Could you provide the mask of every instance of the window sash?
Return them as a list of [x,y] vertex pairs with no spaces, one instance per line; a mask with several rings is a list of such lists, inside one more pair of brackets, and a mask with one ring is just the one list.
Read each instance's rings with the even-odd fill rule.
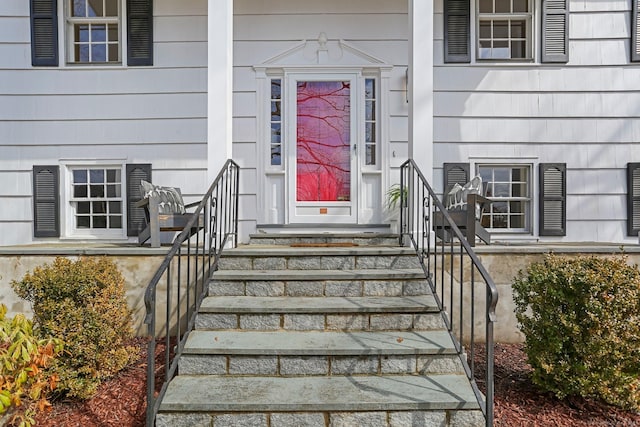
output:
[[[504,61],[527,61],[533,59],[533,36],[534,32],[533,27],[533,19],[532,2],[528,1],[528,12],[518,12],[508,13],[502,12],[496,13],[478,12],[476,15],[476,59],[479,61],[493,61],[497,60]],[[481,22],[493,23],[497,21],[508,21],[508,33],[507,37],[494,37],[492,33],[489,38],[485,37],[480,37]],[[511,37],[511,21],[524,21],[526,26],[524,37]],[[507,55],[496,55],[492,54],[494,42],[507,42],[508,47],[500,47],[497,49],[508,49]],[[524,56],[512,57],[513,51],[513,42],[524,42]],[[480,46],[482,41],[492,43],[490,48]],[[475,4],[479,12],[479,1]],[[484,54],[483,52],[489,53],[489,55]]]

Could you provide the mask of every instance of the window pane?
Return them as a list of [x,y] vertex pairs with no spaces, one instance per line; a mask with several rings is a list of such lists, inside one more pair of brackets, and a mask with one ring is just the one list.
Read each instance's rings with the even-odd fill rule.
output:
[[107,217],[105,216],[94,216],[93,219],[93,228],[95,228],[102,229],[107,228]]
[[494,192],[493,196],[496,197],[508,197],[510,196],[509,191],[509,184],[503,183],[495,183],[494,186]]
[[118,26],[115,24],[109,24],[108,27],[108,40],[111,42],[117,42],[119,39],[119,35]]
[[482,21],[480,22],[479,31],[479,37],[483,39],[490,39],[491,37],[491,22],[489,21]]
[[512,184],[512,196],[515,197],[528,197],[527,190],[526,186],[527,187],[525,183],[515,184],[516,183]]
[[106,46],[101,44],[99,45],[91,45],[93,46],[92,53],[92,59],[91,57],[92,62],[106,62]]
[[369,143],[366,147],[366,164],[369,165],[374,165],[376,162],[375,147],[376,149],[375,145],[370,145]]
[[366,101],[366,105],[365,110],[366,110],[365,119],[368,120],[375,120],[375,101]]
[[528,12],[528,0],[513,0],[513,11],[514,13],[523,12]]
[[105,176],[104,172],[106,172],[102,169],[92,169],[89,171],[90,181],[92,183],[104,183],[105,181]]
[[118,229],[122,228],[122,217],[120,216],[109,216],[109,228],[114,228]]
[[281,146],[279,145],[272,145],[271,148],[271,165],[281,165]]
[[509,37],[509,33],[508,32],[509,30],[508,21],[504,21],[500,20],[502,21],[494,21],[493,24],[493,37],[494,39],[498,38],[505,39]]
[[76,183],[87,183],[87,171],[85,170],[74,170],[73,173],[73,182]]
[[274,99],[280,99],[281,97],[281,80],[272,80],[271,83],[271,98]]
[[76,209],[77,213],[82,214],[90,214],[90,202],[77,202],[76,205]]
[[513,41],[512,43],[511,54],[511,58],[517,59],[515,58],[523,59],[528,57],[527,53],[526,52],[526,42],[524,41]]
[[120,185],[107,185],[107,197],[111,198],[120,197]]
[[278,123],[272,123],[271,126],[271,143],[280,143],[281,141],[281,125]]
[[281,119],[281,102],[279,101],[272,101],[271,104],[271,120],[274,121],[280,121]]
[[116,179],[117,175],[116,176],[117,171],[113,169],[109,169],[106,171],[106,175],[107,177],[106,182],[111,183],[117,182],[120,181]]
[[526,21],[522,20],[517,20],[515,21],[511,21],[511,38],[525,38],[526,36]]
[[512,201],[514,202],[510,202],[509,208],[511,213],[515,213],[517,214],[524,213],[524,202],[518,201]]
[[90,217],[88,216],[77,216],[76,219],[76,228],[90,228]]
[[86,11],[86,1],[84,0],[73,0],[72,16],[81,17],[85,17],[87,16]]
[[495,13],[510,13],[511,11],[511,0],[495,0]]
[[509,182],[510,180],[510,169],[504,168],[495,168],[494,171],[494,180],[500,182]]
[[78,62],[89,62],[90,59],[89,54],[89,46],[90,45],[86,44],[75,45],[75,61]]
[[113,214],[122,213],[122,203],[120,202],[109,202],[108,207],[109,205],[109,213]]
[[87,25],[75,25],[74,28],[74,37],[76,42],[89,42],[89,26]]
[[86,185],[76,185],[75,187],[74,185],[73,197],[76,198],[86,198],[88,194],[87,187]]
[[105,197],[104,196],[104,186],[102,185],[91,185],[90,188],[90,197],[95,198]]
[[478,43],[480,44],[479,58],[482,59],[487,59],[491,58],[491,41],[488,41],[482,40]]
[[375,142],[376,140],[375,123],[366,123],[366,130],[365,141],[368,142]]
[[495,228],[508,228],[507,216],[505,215],[494,215],[493,218],[493,222],[492,227]]
[[103,0],[88,0],[88,16],[93,17],[103,17],[104,15],[103,4]]
[[118,16],[118,0],[106,0],[106,3],[105,16],[113,17]]
[[92,202],[93,213],[95,214],[98,213],[106,213],[106,202],[102,201],[98,202]]
[[375,80],[373,79],[366,79],[365,82],[365,98],[367,99],[371,99],[375,98]]
[[119,52],[118,45],[116,44],[110,44],[108,47],[108,59],[107,57],[108,62],[119,62]]
[[479,3],[479,9],[480,13],[492,13],[493,11],[493,0],[480,0]]

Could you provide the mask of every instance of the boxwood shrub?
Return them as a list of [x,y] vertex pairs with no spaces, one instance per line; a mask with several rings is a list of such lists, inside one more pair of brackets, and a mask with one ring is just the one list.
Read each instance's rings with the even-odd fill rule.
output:
[[525,352],[533,369],[532,380],[543,389],[554,393],[560,398],[570,395],[599,398],[611,404],[627,409],[640,410],[640,272],[636,265],[630,265],[624,254],[609,258],[591,256],[563,257],[550,254],[543,261],[532,264],[516,276],[513,286],[517,320],[526,338]]
[[88,398],[93,394],[102,380],[114,375],[136,357],[135,348],[127,345],[133,336],[131,315],[125,299],[124,279],[114,263],[105,257],[95,258],[84,257],[74,261],[59,256],[50,264],[35,268],[33,273],[28,273],[19,281],[13,281],[12,286],[19,296],[31,302],[34,314],[34,323],[37,333],[43,338],[54,337],[65,341],[65,350],[55,362],[53,367],[60,379],[58,390],[71,397]]

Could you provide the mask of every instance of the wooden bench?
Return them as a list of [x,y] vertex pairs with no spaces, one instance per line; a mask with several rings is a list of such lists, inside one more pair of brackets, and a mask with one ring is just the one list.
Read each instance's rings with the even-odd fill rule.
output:
[[[446,195],[444,203],[453,223],[458,227],[471,246],[475,246],[475,236],[479,237],[485,244],[490,244],[490,235],[481,223],[483,212],[488,208],[492,201],[482,195],[484,191],[481,176],[477,176],[462,186],[456,182]],[[449,242],[452,237],[451,226],[445,222],[444,214],[439,211],[434,214],[434,229],[436,236],[445,242]]]
[[[160,232],[181,232],[194,215],[191,213],[187,213],[185,209],[197,206],[200,202],[185,204],[174,206],[166,203],[160,195],[149,194],[149,187],[143,184],[143,193],[146,197],[135,203],[136,207],[145,208],[146,227],[138,234],[138,244],[143,245],[147,240],[151,239],[151,247],[155,248],[160,247]],[[200,214],[198,220],[190,230],[190,237],[205,227],[204,215]],[[171,190],[179,195],[179,201],[182,202],[182,197],[179,188],[161,187],[154,186],[155,189]]]

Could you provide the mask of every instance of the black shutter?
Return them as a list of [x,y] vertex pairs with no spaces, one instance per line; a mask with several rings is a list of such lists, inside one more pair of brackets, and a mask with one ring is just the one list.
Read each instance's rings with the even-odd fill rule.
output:
[[127,236],[137,236],[141,230],[143,230],[146,224],[144,208],[138,208],[133,205],[137,202],[142,199],[143,195],[141,187],[141,180],[143,180],[151,182],[151,164],[126,164],[127,205]]
[[627,168],[627,220],[628,236],[638,236],[640,232],[640,163],[628,163]]
[[33,207],[34,229],[34,237],[60,237],[60,231],[59,187],[59,166],[33,166]]
[[57,17],[57,0],[30,0],[30,7],[31,29],[31,53],[33,66],[58,66],[58,40]]
[[631,27],[631,61],[640,61],[640,8],[639,6],[640,0],[632,0],[632,4]]
[[539,166],[540,192],[539,209],[539,236],[566,236],[566,164],[562,163],[541,163]]
[[542,7],[542,62],[553,63],[566,63],[569,59],[569,0],[543,0]]
[[449,193],[454,184],[458,184],[462,186],[466,183],[470,181],[470,165],[467,163],[443,163],[444,176],[443,185],[444,190],[443,194],[445,195]]
[[128,52],[128,66],[148,66],[153,65],[153,0],[127,0],[127,18]]
[[470,47],[470,0],[444,0],[444,63],[469,63],[471,60]]

